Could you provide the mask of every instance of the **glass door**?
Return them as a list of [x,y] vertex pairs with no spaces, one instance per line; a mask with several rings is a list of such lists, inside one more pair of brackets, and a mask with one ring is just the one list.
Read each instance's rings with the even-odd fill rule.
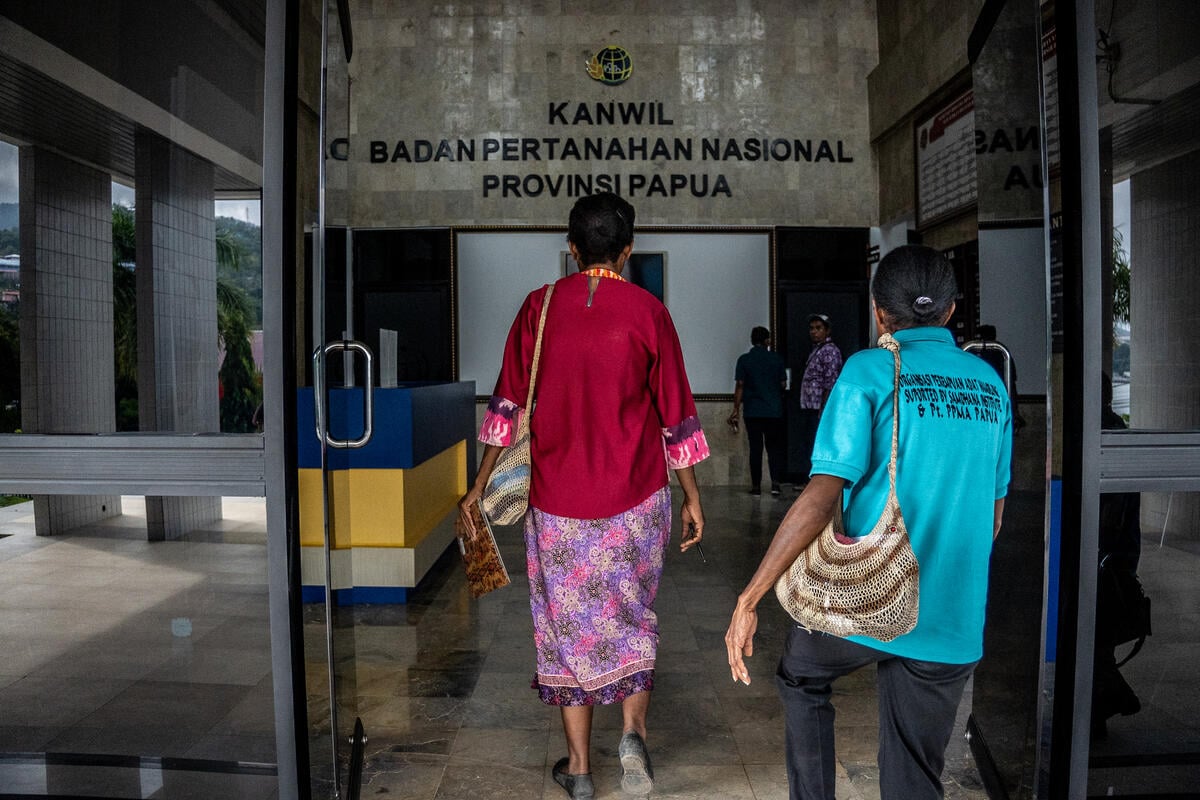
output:
[[1044,674],[1043,756],[1038,785],[1038,797],[1195,797],[1200,783],[1200,697],[1192,668],[1198,644],[1190,621],[1200,580],[1200,542],[1196,534],[1200,505],[1200,359],[1191,343],[1200,288],[1194,264],[1200,204],[1194,189],[1200,174],[1200,140],[1195,123],[1200,92],[1200,46],[1184,32],[1200,22],[1194,3],[1088,1],[1047,5],[1044,20],[1056,48],[1057,68],[1044,84],[1046,120],[1061,119],[1061,147],[1047,151],[1050,173],[1051,279],[1060,285],[1058,327],[1063,345],[1052,361],[1058,407],[1054,458],[1061,481],[1048,639],[1058,656]]
[[326,798],[358,797],[366,733],[357,712],[354,634],[354,543],[349,518],[355,513],[349,487],[354,469],[352,452],[365,447],[374,437],[375,368],[373,350],[355,338],[353,295],[353,236],[349,224],[348,162],[350,157],[349,98],[352,84],[349,67],[353,52],[352,25],[346,1],[321,3],[321,69],[317,100],[316,148],[311,151],[317,179],[305,233],[306,348],[312,355],[301,396],[299,441],[302,570],[305,604],[304,644],[308,685],[309,739],[313,797]]
[[135,0],[118,4],[11,2],[0,9],[6,39],[24,42],[0,55],[0,186],[0,204],[20,209],[0,221],[6,239],[0,314],[0,351],[6,375],[0,409],[0,586],[0,791],[23,797],[274,797],[294,787],[286,730],[292,721],[279,702],[292,692],[286,657],[286,581],[272,565],[265,496],[269,493],[264,429],[279,431],[279,421],[262,415],[261,342],[279,332],[263,313],[260,208],[263,186],[267,5],[179,1],[164,15],[158,2]]

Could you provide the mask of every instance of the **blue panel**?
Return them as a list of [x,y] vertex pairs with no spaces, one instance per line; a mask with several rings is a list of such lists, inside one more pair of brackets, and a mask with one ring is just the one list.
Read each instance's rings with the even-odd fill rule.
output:
[[[421,423],[414,428],[412,435],[413,457],[416,463],[422,463],[460,441],[474,442],[476,436],[475,423],[475,381],[435,384],[412,389],[412,416]],[[468,460],[474,460],[473,448],[468,447]]]
[[1059,579],[1061,560],[1061,543],[1062,483],[1061,479],[1052,479],[1050,483],[1050,506],[1047,590],[1047,612],[1045,658],[1048,663],[1056,661]]
[[[328,448],[326,452],[328,469],[371,468],[407,469],[418,465],[460,441],[474,439],[474,382],[428,384],[408,384],[400,387],[374,390],[373,437],[364,448],[350,449]],[[331,436],[338,439],[358,439],[363,433],[363,388],[336,388],[329,391],[329,421]],[[315,433],[312,388],[298,389],[298,467],[305,468],[320,468],[320,444]]]
[[298,467],[303,468],[320,468],[320,444],[315,432],[315,416],[313,406],[313,390],[310,386],[297,391],[297,453]]
[[324,585],[304,585],[302,588],[302,603],[308,604],[319,603],[324,603],[325,599],[325,589]]
[[348,589],[336,590],[336,604],[342,606],[365,604],[402,604],[407,602],[408,593],[410,589],[406,587],[355,587]]
[[[346,589],[334,590],[333,602],[338,607],[362,604],[402,604],[407,602],[410,587],[355,587]],[[325,587],[321,585],[304,585],[302,589],[302,602],[309,604],[325,602]]]

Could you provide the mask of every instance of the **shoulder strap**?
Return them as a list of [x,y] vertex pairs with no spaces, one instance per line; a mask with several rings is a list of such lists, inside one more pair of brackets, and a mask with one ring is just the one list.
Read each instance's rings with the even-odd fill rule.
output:
[[532,362],[529,388],[526,405],[526,413],[522,416],[527,418],[532,412],[540,355],[543,333],[549,304],[554,288],[554,284],[548,284],[540,315]]
[[889,479],[889,493],[893,499],[896,494],[896,473],[898,446],[899,412],[899,388],[901,366],[900,351],[900,343],[889,334],[885,333],[877,340],[880,346],[892,352],[894,360],[893,416],[890,460],[888,465]]

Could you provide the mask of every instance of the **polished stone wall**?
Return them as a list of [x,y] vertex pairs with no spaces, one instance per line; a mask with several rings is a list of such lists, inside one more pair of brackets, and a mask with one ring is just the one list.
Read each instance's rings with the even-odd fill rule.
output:
[[[916,210],[913,122],[919,110],[951,96],[967,84],[967,40],[983,5],[982,0],[929,0],[920,4],[902,0],[878,0],[879,64],[869,75],[871,138],[879,153],[880,219],[884,224],[913,216]],[[949,244],[957,244],[965,239],[957,239]]]
[[[719,0],[627,5],[541,2],[422,4],[394,0],[351,3],[356,23],[348,89],[347,192],[353,226],[562,223],[573,199],[588,189],[617,188],[634,202],[642,224],[765,224],[861,226],[875,223],[877,206],[875,167],[869,139],[867,76],[877,61],[875,3],[871,0],[745,0],[734,5]],[[632,58],[633,76],[613,87],[590,78],[584,66],[608,44],[623,47]],[[341,88],[329,95],[340,102]]]

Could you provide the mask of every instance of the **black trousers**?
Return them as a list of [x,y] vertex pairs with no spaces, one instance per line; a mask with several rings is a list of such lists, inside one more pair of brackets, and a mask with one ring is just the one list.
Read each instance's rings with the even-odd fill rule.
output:
[[785,707],[786,725],[786,759],[791,800],[834,800],[835,774],[833,680],[870,664],[877,664],[880,791],[881,800],[938,800],[944,796],[940,778],[961,695],[976,664],[945,664],[898,657],[830,635],[810,633],[796,625],[790,632],[775,680]]
[[799,484],[807,483],[812,468],[811,459],[816,436],[820,421],[820,411],[815,409],[800,409],[796,419],[799,432],[800,445],[799,462],[796,466]]
[[780,484],[786,476],[786,426],[782,417],[745,417],[744,421],[749,442],[749,454],[751,481],[752,487],[760,487],[762,478],[762,454],[765,445],[772,484]]

